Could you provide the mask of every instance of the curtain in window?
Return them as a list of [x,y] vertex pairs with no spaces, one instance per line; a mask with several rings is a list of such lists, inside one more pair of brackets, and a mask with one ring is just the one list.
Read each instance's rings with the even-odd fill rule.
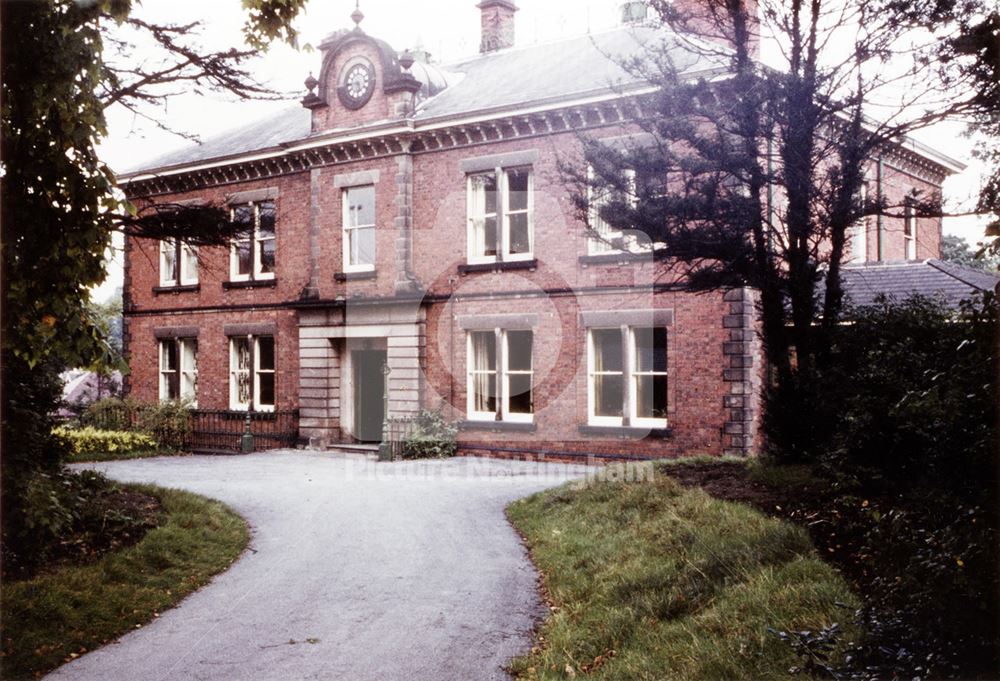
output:
[[471,334],[471,346],[472,354],[471,361],[473,400],[472,407],[473,411],[495,413],[496,409],[496,344],[494,331],[487,332],[476,332]]
[[198,252],[196,247],[185,244],[181,244],[182,270],[182,276],[183,282],[190,283],[196,282],[198,278]]
[[188,398],[195,399],[197,394],[197,341],[193,339],[181,341],[181,382],[180,395],[184,398]]
[[596,416],[621,417],[623,413],[623,361],[621,335],[620,329],[592,329],[592,336],[594,369],[593,374],[594,390],[593,399]]
[[174,284],[178,281],[176,245],[175,241],[161,241],[161,260],[160,279],[162,283]]
[[251,383],[251,353],[250,338],[232,338],[231,345],[231,408],[246,408],[250,402],[252,388]]

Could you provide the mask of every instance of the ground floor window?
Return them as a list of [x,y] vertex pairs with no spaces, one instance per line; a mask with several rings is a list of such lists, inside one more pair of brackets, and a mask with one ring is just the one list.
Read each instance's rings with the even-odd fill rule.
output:
[[275,351],[274,338],[270,336],[255,336],[249,335],[230,338],[230,408],[236,410],[274,411],[275,406]]
[[159,341],[159,396],[161,401],[182,399],[195,401],[197,393],[197,338],[179,339],[165,339]]
[[588,418],[591,425],[652,427],[665,427],[667,423],[667,333],[664,327],[625,327],[593,328],[588,331]]
[[532,370],[532,353],[533,335],[531,330],[490,329],[481,331],[471,331],[468,335],[468,417],[473,420],[498,420],[518,422],[531,422],[533,415]]

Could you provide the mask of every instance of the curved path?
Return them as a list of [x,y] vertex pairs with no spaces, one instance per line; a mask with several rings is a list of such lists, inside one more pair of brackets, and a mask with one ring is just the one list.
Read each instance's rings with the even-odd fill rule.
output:
[[150,624],[56,670],[46,679],[60,680],[348,680],[353,681],[506,679],[503,664],[530,646],[532,627],[542,608],[536,592],[536,574],[517,535],[506,520],[502,509],[512,500],[587,473],[586,467],[466,458],[387,464],[327,453],[284,451],[231,457],[171,457],[87,465],[117,479],[181,488],[224,501],[248,520],[254,531],[249,550],[225,573]]

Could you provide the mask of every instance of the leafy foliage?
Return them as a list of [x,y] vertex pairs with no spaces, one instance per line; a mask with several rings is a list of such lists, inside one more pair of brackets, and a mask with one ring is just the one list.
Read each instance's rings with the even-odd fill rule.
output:
[[[91,650],[143,625],[208,582],[212,576],[230,566],[248,543],[249,533],[245,522],[222,504],[185,492],[145,486],[124,485],[113,487],[117,494],[134,502],[124,509],[120,503],[103,505],[112,513],[108,529],[96,537],[113,536],[122,541],[112,548],[120,549],[68,563],[27,580],[4,583],[1,672],[4,679],[34,678],[85,651]],[[124,510],[136,531],[130,536],[113,532],[126,521],[120,516]],[[151,515],[148,506],[156,506]]]
[[3,574],[5,580],[27,577],[49,561],[63,559],[81,559],[137,540],[157,522],[148,513],[127,511],[119,502],[120,488],[98,473],[87,471],[77,474],[57,470],[56,472],[36,472],[27,482],[24,495],[24,518],[17,526],[19,534],[4,546]]
[[404,441],[402,458],[412,459],[419,458],[444,458],[454,456],[457,450],[457,437],[458,429],[452,424],[448,423],[439,411],[423,410],[417,415],[414,428]]
[[[3,184],[0,224],[4,225],[0,274],[4,319],[0,348],[3,387],[0,420],[2,427],[3,540],[5,557],[34,550],[21,539],[30,538],[29,515],[58,518],[59,507],[27,509],[27,494],[37,503],[56,503],[50,494],[38,494],[39,476],[54,475],[67,451],[65,443],[52,434],[52,419],[60,391],[58,373],[66,367],[115,366],[116,358],[100,315],[90,303],[88,290],[105,279],[105,254],[114,231],[153,238],[183,238],[195,243],[223,244],[239,229],[218,206],[135,207],[123,199],[113,172],[97,157],[96,146],[107,133],[104,111],[108,106],[123,106],[146,118],[145,105],[162,104],[178,84],[227,92],[243,97],[271,97],[277,94],[253,80],[244,65],[257,49],[204,52],[193,41],[197,26],[154,25],[132,15],[132,0],[0,2],[0,62],[2,66],[0,168]],[[131,40],[118,30],[153,41],[162,57],[134,64]],[[289,23],[302,4],[285,0],[257,0],[254,4],[266,11],[274,3],[285,7],[276,21]]]
[[816,372],[813,385],[797,384],[785,399],[810,399],[817,418],[807,423],[818,446],[813,452],[775,450],[780,457],[810,460],[828,482],[829,492],[804,511],[816,538],[859,585],[866,600],[858,618],[868,633],[841,670],[847,679],[898,676],[966,677],[995,670],[1000,658],[997,646],[1000,591],[996,443],[998,309],[995,297],[990,293],[964,305],[958,318],[940,302],[917,296],[904,301],[887,300],[848,312],[851,323],[836,330],[829,363]]
[[84,425],[104,430],[137,432],[149,435],[154,441],[167,448],[176,449],[182,448],[191,430],[190,402],[174,400],[155,403],[145,403],[129,398],[123,399],[110,398],[93,402],[83,414],[81,420]]
[[1000,269],[1000,257],[987,255],[982,249],[974,250],[964,238],[953,235],[943,235],[941,242],[941,259],[968,267],[989,271]]
[[108,453],[129,453],[139,451],[157,450],[157,442],[151,437],[142,433],[119,431],[98,430],[92,427],[85,427],[80,429],[56,428],[57,434],[70,442],[74,459],[86,461],[89,455]]

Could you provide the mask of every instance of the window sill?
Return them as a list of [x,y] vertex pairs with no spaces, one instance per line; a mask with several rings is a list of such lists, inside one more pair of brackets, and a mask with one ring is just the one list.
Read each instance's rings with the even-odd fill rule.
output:
[[528,260],[501,261],[485,263],[465,264],[458,265],[458,273],[465,274],[480,272],[495,272],[521,270],[533,270],[537,268],[538,264],[537,258]]
[[371,270],[344,272],[335,272],[334,277],[335,281],[340,282],[352,281],[369,280],[375,279],[377,276],[377,271],[373,269]]
[[536,424],[532,422],[492,421],[463,420],[456,423],[460,430],[478,430],[496,432],[536,432]]
[[200,284],[190,284],[186,285],[153,286],[152,290],[153,294],[157,295],[169,293],[181,293],[196,292],[200,291]]
[[267,288],[274,288],[277,284],[276,278],[260,279],[241,281],[225,281],[221,283],[224,290],[237,289]]
[[606,436],[610,436],[633,439],[647,437],[662,439],[666,439],[672,437],[672,429],[668,427],[664,428],[658,428],[627,426],[611,426],[581,425],[577,429],[581,435]]
[[653,256],[651,251],[643,252],[626,252],[622,251],[579,256],[578,262],[584,266],[594,264],[623,264],[642,261],[653,261]]

